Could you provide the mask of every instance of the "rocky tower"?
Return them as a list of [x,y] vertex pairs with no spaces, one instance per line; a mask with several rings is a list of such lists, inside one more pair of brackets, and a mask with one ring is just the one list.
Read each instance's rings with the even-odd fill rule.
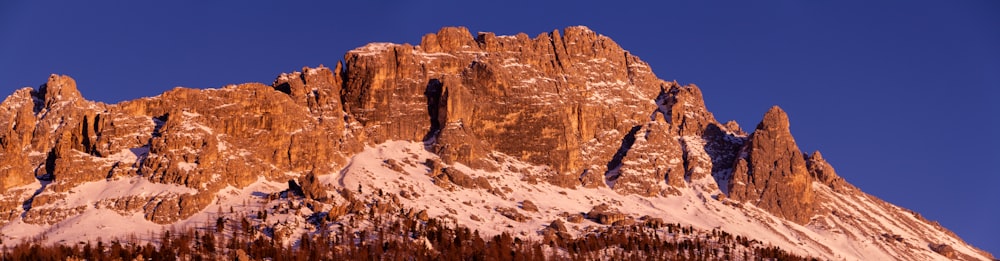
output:
[[[954,242],[934,231],[948,231],[861,192],[839,177],[818,151],[805,157],[792,138],[788,116],[778,107],[771,108],[750,135],[733,122],[720,124],[706,107],[699,87],[660,80],[647,64],[606,37],[580,25],[537,35],[497,36],[491,33],[472,34],[464,27],[449,27],[423,37],[419,45],[374,43],[349,51],[335,68],[303,68],[301,72],[281,74],[272,84],[249,83],[204,90],[177,88],[159,95],[110,105],[84,100],[71,77],[52,75],[40,89],[24,88],[7,97],[0,105],[0,224],[15,221],[41,225],[54,224],[94,208],[112,209],[122,215],[137,214],[159,224],[172,224],[206,210],[224,188],[244,188],[258,180],[290,181],[310,200],[328,198],[321,184],[327,175],[344,175],[351,159],[367,149],[391,141],[419,142],[442,161],[431,164],[434,178],[470,180],[468,188],[507,187],[486,179],[473,179],[447,166],[464,165],[476,171],[514,175],[531,184],[543,182],[565,189],[609,188],[621,195],[635,194],[644,197],[695,197],[707,205],[709,196],[733,207],[748,203],[780,218],[811,227],[862,227],[871,232],[902,227],[930,242]],[[92,202],[67,201],[81,185],[124,180],[140,180],[156,186],[158,193],[104,195]],[[852,219],[859,213],[875,213],[844,198],[864,200],[894,217],[908,222],[884,225]],[[509,160],[533,166],[529,169],[510,168]],[[906,250],[901,246],[882,245],[886,252]],[[854,239],[864,238],[865,233],[855,233]]]
[[807,168],[805,159],[791,136],[787,114],[775,105],[766,114],[751,136],[734,168],[729,191],[733,199],[752,203],[777,215],[801,224],[807,224],[812,215],[814,202],[811,185],[813,181]]

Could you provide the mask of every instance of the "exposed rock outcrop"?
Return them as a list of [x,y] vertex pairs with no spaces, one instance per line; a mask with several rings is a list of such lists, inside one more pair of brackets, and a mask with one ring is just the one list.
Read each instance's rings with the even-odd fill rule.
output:
[[610,225],[614,224],[621,221],[628,220],[635,222],[629,216],[620,212],[619,210],[612,208],[606,204],[600,204],[602,205],[595,206],[588,212],[586,213],[586,217],[592,220],[601,224]]
[[610,171],[608,177],[609,183],[616,192],[623,193],[631,193],[648,196],[661,195],[674,195],[679,193],[678,188],[686,187],[685,176],[686,171],[683,160],[683,152],[677,136],[667,128],[671,126],[663,120],[662,115],[657,114],[654,121],[649,122],[642,126],[638,126],[626,136],[622,147],[609,164]]
[[950,259],[955,259],[957,256],[956,252],[952,246],[945,244],[935,244],[933,243],[929,245],[932,250]]
[[[209,205],[211,194],[226,186],[243,187],[261,177],[273,180],[292,180],[302,173],[332,173],[365,144],[377,144],[389,140],[427,141],[428,149],[439,155],[444,164],[461,163],[477,169],[495,170],[494,151],[537,165],[548,166],[550,171],[531,173],[540,179],[563,187],[588,186],[609,186],[619,192],[643,195],[675,195],[690,182],[712,176],[725,180],[743,138],[735,123],[720,125],[706,108],[698,87],[659,80],[646,64],[608,38],[581,26],[537,35],[496,36],[490,32],[473,35],[465,28],[450,27],[423,37],[420,45],[377,43],[350,51],[334,69],[319,67],[281,75],[269,86],[252,83],[207,90],[178,88],[155,97],[108,105],[83,100],[70,77],[53,75],[37,93],[25,88],[7,99],[3,121],[12,123],[3,140],[4,160],[10,161],[0,187],[9,188],[29,184],[40,176],[53,182],[35,198],[35,205],[55,201],[81,183],[140,176],[152,182],[179,185],[199,192],[150,196],[142,209],[148,219],[160,222],[173,222]],[[491,189],[490,183],[438,165],[432,176],[450,186]],[[715,189],[714,182],[702,183],[709,190]],[[13,215],[19,211],[12,205],[7,211]]]
[[608,159],[616,152],[615,145],[596,141],[600,136],[612,133],[623,135],[632,127],[648,121],[648,115],[656,109],[654,98],[665,83],[655,77],[646,64],[622,49],[610,39],[583,27],[568,27],[562,36],[558,30],[532,39],[523,34],[498,37],[490,33],[480,33],[475,38],[464,28],[443,28],[439,33],[424,36],[419,46],[384,44],[374,44],[349,52],[345,59],[345,107],[362,124],[368,142],[375,143],[390,139],[419,140],[436,138],[434,148],[446,161],[457,161],[471,166],[486,167],[481,161],[489,150],[515,156],[536,164],[552,166],[559,178],[551,179],[566,186],[575,186],[577,178],[586,170],[598,173],[605,173]]
[[[950,231],[862,192],[839,177],[819,152],[804,156],[791,136],[788,117],[779,107],[771,108],[750,135],[735,122],[719,123],[707,108],[698,86],[659,80],[648,65],[606,37],[580,25],[537,35],[496,36],[492,33],[471,34],[465,27],[449,27],[423,37],[419,45],[375,43],[349,51],[334,69],[321,66],[279,75],[271,84],[249,83],[202,90],[179,87],[159,95],[110,105],[85,100],[70,76],[53,75],[39,89],[21,88],[0,104],[0,225],[17,219],[31,225],[50,225],[101,207],[125,216],[136,215],[160,224],[171,224],[194,216],[222,200],[224,188],[242,189],[258,181],[285,182],[297,198],[273,191],[264,198],[288,200],[286,212],[305,213],[315,222],[394,213],[425,223],[444,211],[458,223],[467,218],[476,222],[495,221],[478,207],[517,223],[551,219],[551,204],[529,194],[540,181],[552,184],[567,198],[582,197],[573,187],[607,187],[640,204],[596,204],[592,195],[582,195],[595,207],[584,215],[577,210],[560,210],[573,229],[594,224],[581,224],[586,218],[604,226],[632,226],[636,221],[628,208],[664,209],[653,197],[694,197],[690,203],[712,205],[702,212],[679,213],[673,217],[740,211],[754,218],[771,217],[759,209],[810,228],[841,232],[847,239],[864,239],[843,225],[883,233],[886,227],[901,228],[885,248],[901,248],[931,232]],[[328,174],[343,175],[351,158],[389,141],[420,142],[431,157],[420,158],[410,149],[402,153],[410,155],[375,163],[391,175],[417,176],[442,188],[411,185],[385,194],[380,186],[402,186],[402,181],[345,188]],[[462,206],[403,211],[399,202],[422,202],[441,195],[426,192],[432,188],[444,194],[498,196],[506,200],[522,199],[519,207],[464,200]],[[559,218],[539,232],[554,242],[571,239],[573,234]],[[118,191],[142,191],[128,195],[109,194],[93,200],[66,200],[87,191],[87,185]],[[947,240],[955,249],[932,245],[938,253],[969,253],[971,248]],[[674,221],[650,216],[641,219],[645,226],[656,228]],[[275,236],[292,230],[291,225],[269,225]],[[526,185],[501,182],[513,174]],[[899,222],[873,224],[883,215]],[[366,202],[364,195],[377,193],[382,198]],[[478,213],[461,210],[464,206],[477,208]],[[262,211],[257,218],[266,221],[267,211]],[[740,202],[760,208],[743,208]]]
[[853,189],[854,187],[845,181],[839,176],[836,173],[834,169],[823,157],[819,151],[815,151],[811,155],[807,156],[806,161],[809,172],[813,179],[828,186],[835,191],[841,191],[845,188],[849,188]]
[[729,190],[732,199],[751,203],[782,217],[800,224],[808,223],[813,211],[812,179],[806,165],[805,159],[795,143],[790,133],[788,115],[781,109],[775,105],[765,115],[763,120],[757,127],[744,148],[745,157],[739,158],[735,166]]
[[[2,207],[5,213],[13,213],[23,208],[26,218],[46,213],[48,224],[73,214],[52,214],[49,207],[81,184],[140,176],[155,183],[174,184],[193,189],[197,193],[166,193],[144,198],[140,209],[149,220],[165,223],[184,218],[205,208],[215,198],[214,193],[226,186],[244,187],[260,177],[277,180],[290,178],[289,173],[330,173],[346,163],[346,155],[360,149],[359,143],[345,127],[347,118],[340,106],[340,79],[326,68],[306,69],[303,73],[285,74],[278,78],[273,87],[260,84],[231,85],[221,89],[201,90],[178,88],[158,96],[109,105],[84,100],[71,77],[54,75],[36,93],[26,87],[4,100],[0,122],[11,128],[0,130],[0,146],[4,152],[0,159],[4,165],[0,186],[5,190],[30,184],[36,179],[43,183],[42,191],[18,197],[26,206],[6,204]],[[136,198],[129,198],[127,206],[137,206]],[[109,206],[125,206],[116,202]]]
[[36,126],[35,105],[31,88],[26,88],[17,91],[6,98],[0,105],[0,126],[4,126],[0,138],[0,148],[4,157],[0,157],[0,179],[0,189],[7,191],[12,188],[28,184],[34,180],[32,158],[41,158],[42,155],[31,155],[33,133]]

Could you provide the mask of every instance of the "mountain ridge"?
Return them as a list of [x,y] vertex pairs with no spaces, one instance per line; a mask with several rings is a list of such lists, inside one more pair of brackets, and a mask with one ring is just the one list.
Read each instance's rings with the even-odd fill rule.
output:
[[[646,64],[607,38],[584,27],[572,27],[531,38],[524,34],[503,37],[481,32],[474,37],[463,27],[449,27],[423,37],[420,45],[376,43],[353,50],[333,69],[322,67],[279,76],[273,84],[241,84],[213,90],[176,89],[157,96],[109,105],[84,100],[71,77],[54,75],[38,91],[23,89],[5,99],[0,122],[12,127],[3,130],[3,179],[5,223],[56,224],[101,205],[123,213],[142,213],[144,219],[163,225],[182,221],[206,211],[226,188],[244,189],[260,180],[288,180],[312,173],[327,177],[340,175],[340,187],[350,188],[343,180],[354,156],[391,141],[419,142],[440,161],[428,175],[443,184],[457,184],[460,189],[493,189],[493,194],[505,194],[495,180],[470,174],[485,171],[522,175],[522,181],[550,184],[563,189],[609,189],[625,196],[712,198],[728,206],[748,204],[800,226],[864,226],[840,217],[846,209],[890,209],[876,215],[863,210],[848,215],[894,216],[900,219],[869,227],[868,232],[894,227],[912,232],[910,246],[878,245],[888,257],[914,249],[901,257],[921,260],[934,244],[947,243],[935,233],[949,234],[959,249],[955,257],[990,259],[990,255],[964,243],[949,231],[917,217],[910,221],[895,213],[904,211],[863,193],[839,178],[819,153],[802,154],[791,137],[787,115],[779,107],[772,107],[752,134],[744,133],[735,123],[719,124],[705,106],[698,87],[659,80]],[[138,178],[154,183],[180,186],[155,195],[111,197],[82,205],[60,204],[79,185]],[[871,207],[838,200],[844,195],[873,202]],[[835,257],[835,253],[805,251],[810,255]]]

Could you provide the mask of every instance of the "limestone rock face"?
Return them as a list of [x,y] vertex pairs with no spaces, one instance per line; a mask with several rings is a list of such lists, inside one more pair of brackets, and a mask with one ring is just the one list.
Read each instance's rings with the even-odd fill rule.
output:
[[[68,76],[54,74],[36,91],[30,88],[21,89],[6,98],[0,106],[0,146],[0,188],[5,196],[0,202],[0,223],[5,223],[26,209],[30,209],[38,187],[31,184],[47,185],[57,176],[62,176],[71,181],[88,179],[87,175],[72,175],[82,171],[95,172],[106,171],[110,169],[99,162],[88,161],[79,163],[80,158],[96,154],[94,143],[97,139],[93,129],[98,127],[96,115],[105,105],[84,100],[77,89],[76,82]],[[55,212],[74,212],[67,209],[61,209]]]
[[620,151],[609,165],[614,166],[608,176],[609,183],[614,190],[620,193],[630,193],[648,196],[678,194],[678,188],[686,187],[685,176],[685,168],[683,162],[683,151],[676,135],[669,131],[669,126],[660,115],[655,120],[637,128],[626,137],[629,149]]
[[676,136],[681,148],[684,171],[683,178],[689,182],[714,177],[714,182],[700,183],[707,190],[721,189],[725,192],[725,185],[721,186],[717,184],[725,184],[731,174],[731,170],[739,150],[745,141],[746,135],[735,122],[728,123],[724,125],[716,121],[713,114],[706,108],[700,89],[694,85],[682,86],[674,82],[660,94],[656,101],[670,126],[669,131]]
[[729,190],[731,198],[756,205],[777,215],[801,224],[807,224],[812,215],[814,202],[811,185],[813,180],[806,165],[806,161],[790,134],[787,114],[775,105],[765,115],[763,120],[757,127],[743,150],[746,156],[737,160]]
[[[286,93],[296,104],[306,107],[311,115],[315,117],[318,123],[336,133],[345,132],[345,125],[350,123],[341,103],[341,93],[343,84],[342,75],[342,66],[339,62],[334,70],[330,69],[321,65],[317,68],[302,67],[302,72],[285,73],[280,75],[271,86],[279,91]],[[338,143],[345,143],[345,139],[338,139]]]
[[[337,115],[336,105],[328,104],[338,100],[337,96],[327,97],[323,95],[337,94],[331,83],[332,77],[328,69],[308,69],[289,84],[280,77],[275,87],[258,84],[246,84],[226,87],[220,90],[201,91],[190,89],[177,89],[155,98],[121,105],[131,111],[152,117],[155,126],[146,155],[136,171],[155,182],[181,185],[209,193],[198,193],[181,202],[195,204],[190,207],[180,206],[176,211],[169,209],[164,213],[158,209],[149,214],[154,221],[165,222],[184,217],[201,209],[211,201],[212,193],[229,185],[244,187],[262,177],[275,180],[286,180],[291,178],[288,173],[332,173],[346,162],[345,154],[358,149],[344,129],[343,114]],[[292,90],[309,90],[283,93],[284,84],[293,85]]]
[[[0,146],[3,150],[0,159],[0,183],[0,189],[6,191],[11,188],[27,184],[35,180],[32,174],[34,169],[31,160],[32,139],[37,120],[34,109],[36,101],[30,88],[26,88],[17,91],[5,99],[0,105],[0,123],[2,127],[0,135]],[[36,154],[35,158],[41,156]]]
[[434,150],[446,158],[471,165],[485,167],[481,160],[487,151],[497,151],[537,164],[551,166],[556,174],[551,180],[567,186],[579,184],[578,178],[583,172],[605,173],[608,160],[616,151],[613,144],[598,142],[602,136],[611,135],[618,140],[632,128],[649,121],[649,115],[658,109],[653,101],[665,83],[655,77],[645,63],[622,49],[610,39],[583,27],[566,28],[563,36],[558,30],[531,38],[524,34],[498,37],[491,33],[481,33],[474,37],[464,28],[443,28],[439,33],[424,36],[419,46],[387,44],[370,44],[345,55],[345,106],[361,125],[367,142],[378,143],[389,139],[410,140],[434,140]]
[[43,103],[42,106],[48,108],[61,107],[56,103],[60,103],[72,105],[78,105],[79,102],[84,102],[82,95],[77,88],[75,80],[68,76],[64,75],[60,75],[52,74],[46,83],[39,88],[38,97]]
[[[334,69],[319,67],[280,75],[270,86],[251,83],[204,90],[177,88],[158,96],[108,105],[84,100],[70,77],[54,75],[36,92],[27,87],[6,99],[0,121],[5,124],[0,141],[3,151],[0,186],[13,195],[3,209],[11,218],[23,210],[31,217],[53,209],[72,209],[77,206],[52,206],[81,183],[141,178],[153,183],[177,185],[192,191],[163,193],[149,196],[108,199],[102,204],[142,212],[146,218],[164,224],[189,216],[210,204],[213,194],[226,186],[243,187],[260,178],[278,181],[293,179],[305,172],[320,175],[336,171],[361,147],[391,140],[422,141],[447,164],[460,163],[478,169],[495,170],[497,154],[508,155],[535,165],[547,166],[547,171],[530,174],[558,186],[612,186],[616,191],[650,196],[675,194],[689,183],[721,172],[715,166],[731,166],[732,157],[717,157],[713,148],[721,146],[723,151],[738,149],[740,142],[719,142],[722,135],[741,142],[706,109],[698,87],[659,80],[646,64],[608,38],[580,25],[537,35],[497,36],[491,33],[472,34],[463,27],[449,27],[423,37],[419,45],[375,43],[350,51]],[[45,182],[16,192],[8,189],[37,182]],[[20,210],[17,202],[32,202]]]
[[672,125],[672,130],[680,136],[700,136],[710,124],[717,123],[712,115],[706,108],[700,89],[695,85],[682,86],[675,84],[669,88],[661,99],[661,103],[664,108],[664,113],[669,115],[669,121]]
[[[425,222],[444,211],[477,222],[497,221],[483,216],[482,208],[514,222],[553,220],[553,213],[563,212],[542,235],[549,239],[568,239],[579,226],[563,226],[561,218],[576,224],[585,218],[578,208],[554,211],[553,202],[592,202],[595,206],[585,217],[605,226],[628,226],[649,211],[666,215],[640,219],[653,228],[694,215],[704,224],[729,223],[732,213],[746,213],[749,228],[811,250],[831,249],[821,242],[869,242],[869,235],[896,233],[890,243],[872,242],[889,254],[910,253],[909,258],[923,257],[911,247],[916,240],[947,245],[931,245],[943,255],[961,257],[977,250],[939,236],[958,237],[914,213],[869,196],[840,178],[819,152],[804,156],[791,136],[787,114],[774,106],[749,135],[733,120],[722,125],[707,108],[700,87],[659,80],[647,64],[608,38],[580,25],[529,37],[526,33],[506,37],[452,26],[422,37],[419,45],[374,43],[349,51],[333,69],[322,66],[279,75],[271,84],[247,83],[211,89],[176,88],[159,95],[109,105],[85,100],[71,77],[53,74],[40,88],[21,88],[0,102],[0,226],[52,227],[110,210],[124,217],[141,217],[159,224],[187,223],[217,205],[233,204],[231,197],[252,185],[270,188],[285,182],[294,196],[283,198],[281,191],[262,195],[268,200],[280,199],[309,219],[323,216],[324,221],[394,213]],[[498,196],[501,200],[462,199],[461,205],[426,198],[463,194],[472,189],[484,197]],[[295,231],[294,222],[266,226],[280,236]],[[360,186],[359,175],[369,181],[400,175],[389,182]],[[761,209],[777,216],[806,226],[783,226]],[[559,193],[551,203],[533,193]],[[525,197],[517,209],[508,197]],[[836,237],[842,241],[817,240],[816,235]],[[443,203],[445,208],[421,206],[427,202]],[[579,188],[609,188],[618,194],[599,191]],[[539,181],[562,187],[553,190]],[[266,222],[267,211],[256,214]],[[734,201],[758,206],[749,209]],[[824,257],[845,258],[835,252]]]
[[54,75],[36,93],[29,88],[20,90],[3,101],[0,123],[10,128],[0,129],[1,162],[3,166],[0,185],[11,200],[2,204],[3,220],[7,221],[22,210],[27,222],[52,223],[80,212],[85,205],[65,205],[59,201],[82,184],[89,182],[144,179],[155,184],[167,184],[179,186],[176,191],[145,196],[104,199],[96,205],[109,205],[117,211],[140,211],[147,219],[160,223],[169,223],[189,216],[205,208],[215,197],[215,193],[226,186],[243,187],[259,179],[286,180],[302,173],[331,173],[346,164],[346,156],[360,149],[360,144],[347,128],[349,119],[341,108],[340,95],[341,80],[329,68],[321,67],[283,75],[271,86],[256,84],[231,85],[220,89],[201,90],[178,88],[158,96],[109,105],[84,100],[71,77]]

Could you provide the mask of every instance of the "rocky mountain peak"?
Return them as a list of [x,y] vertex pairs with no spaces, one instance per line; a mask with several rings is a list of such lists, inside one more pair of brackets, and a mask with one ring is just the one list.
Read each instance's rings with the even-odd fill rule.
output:
[[729,187],[730,195],[733,199],[750,203],[800,224],[807,224],[812,216],[814,203],[812,187],[812,179],[804,158],[790,134],[788,116],[780,107],[774,105],[767,112],[742,150],[744,155],[737,160]]
[[446,52],[444,53],[451,52],[465,48],[466,49],[476,46],[475,40],[467,28],[463,27],[444,27],[435,34],[426,34],[421,40],[420,46],[422,47],[424,51],[429,53]]
[[776,105],[770,108],[765,114],[761,122],[757,125],[756,130],[777,131],[789,132],[789,121],[787,113],[782,109]]
[[84,100],[76,85],[76,81],[69,76],[53,74],[48,78],[48,81],[39,88],[38,95],[44,102],[44,106],[49,107],[60,101],[67,101],[71,102],[79,100]]
[[[433,141],[434,150],[446,160],[452,160],[480,168],[490,168],[485,161],[488,151],[496,151],[539,164],[551,166],[554,173],[543,174],[541,178],[568,186],[576,186],[582,173],[606,173],[609,160],[620,145],[610,141],[622,139],[622,135],[648,121],[650,114],[656,110],[655,98],[664,82],[656,77],[645,63],[629,54],[608,38],[583,28],[574,27],[529,38],[525,33],[512,36],[497,36],[491,33],[480,33],[474,38],[464,27],[445,27],[435,34],[424,35],[419,46],[385,44],[352,50],[344,59],[344,106],[358,121],[366,141],[375,144],[388,140]],[[590,176],[590,180],[602,180],[604,177]],[[525,142],[512,143],[508,140],[521,140]]]
[[[911,259],[928,259],[928,243],[950,245],[956,254],[979,255],[944,229],[861,192],[839,177],[819,152],[803,155],[791,134],[788,114],[775,105],[749,135],[734,120],[721,125],[707,108],[699,86],[660,80],[648,65],[610,39],[581,25],[530,36],[522,33],[508,37],[482,31],[473,36],[466,27],[447,27],[423,37],[419,45],[374,42],[347,52],[334,68],[322,66],[279,75],[270,85],[255,83],[231,85],[216,89],[176,88],[157,96],[108,105],[85,101],[69,76],[52,75],[38,91],[25,88],[4,99],[0,111],[0,224],[24,231],[82,225],[67,223],[119,215],[130,222],[163,228],[218,218],[227,206],[234,216],[257,212],[247,224],[280,238],[278,231],[303,231],[334,223],[363,228],[366,218],[443,218],[447,223],[474,226],[486,233],[507,232],[530,238],[541,225],[564,219],[573,225],[558,226],[562,238],[603,230],[600,226],[630,226],[638,218],[654,231],[663,221],[723,230],[825,259],[894,257],[901,252]],[[884,237],[892,241],[869,240],[888,231],[906,231]],[[888,217],[907,222],[881,222]]]
[[671,124],[672,129],[681,136],[698,136],[702,135],[709,124],[717,123],[712,113],[710,113],[705,105],[701,90],[694,84],[685,85],[683,86],[675,82],[668,84],[669,88],[664,90],[661,103],[665,110],[665,114],[670,116],[668,120]]

